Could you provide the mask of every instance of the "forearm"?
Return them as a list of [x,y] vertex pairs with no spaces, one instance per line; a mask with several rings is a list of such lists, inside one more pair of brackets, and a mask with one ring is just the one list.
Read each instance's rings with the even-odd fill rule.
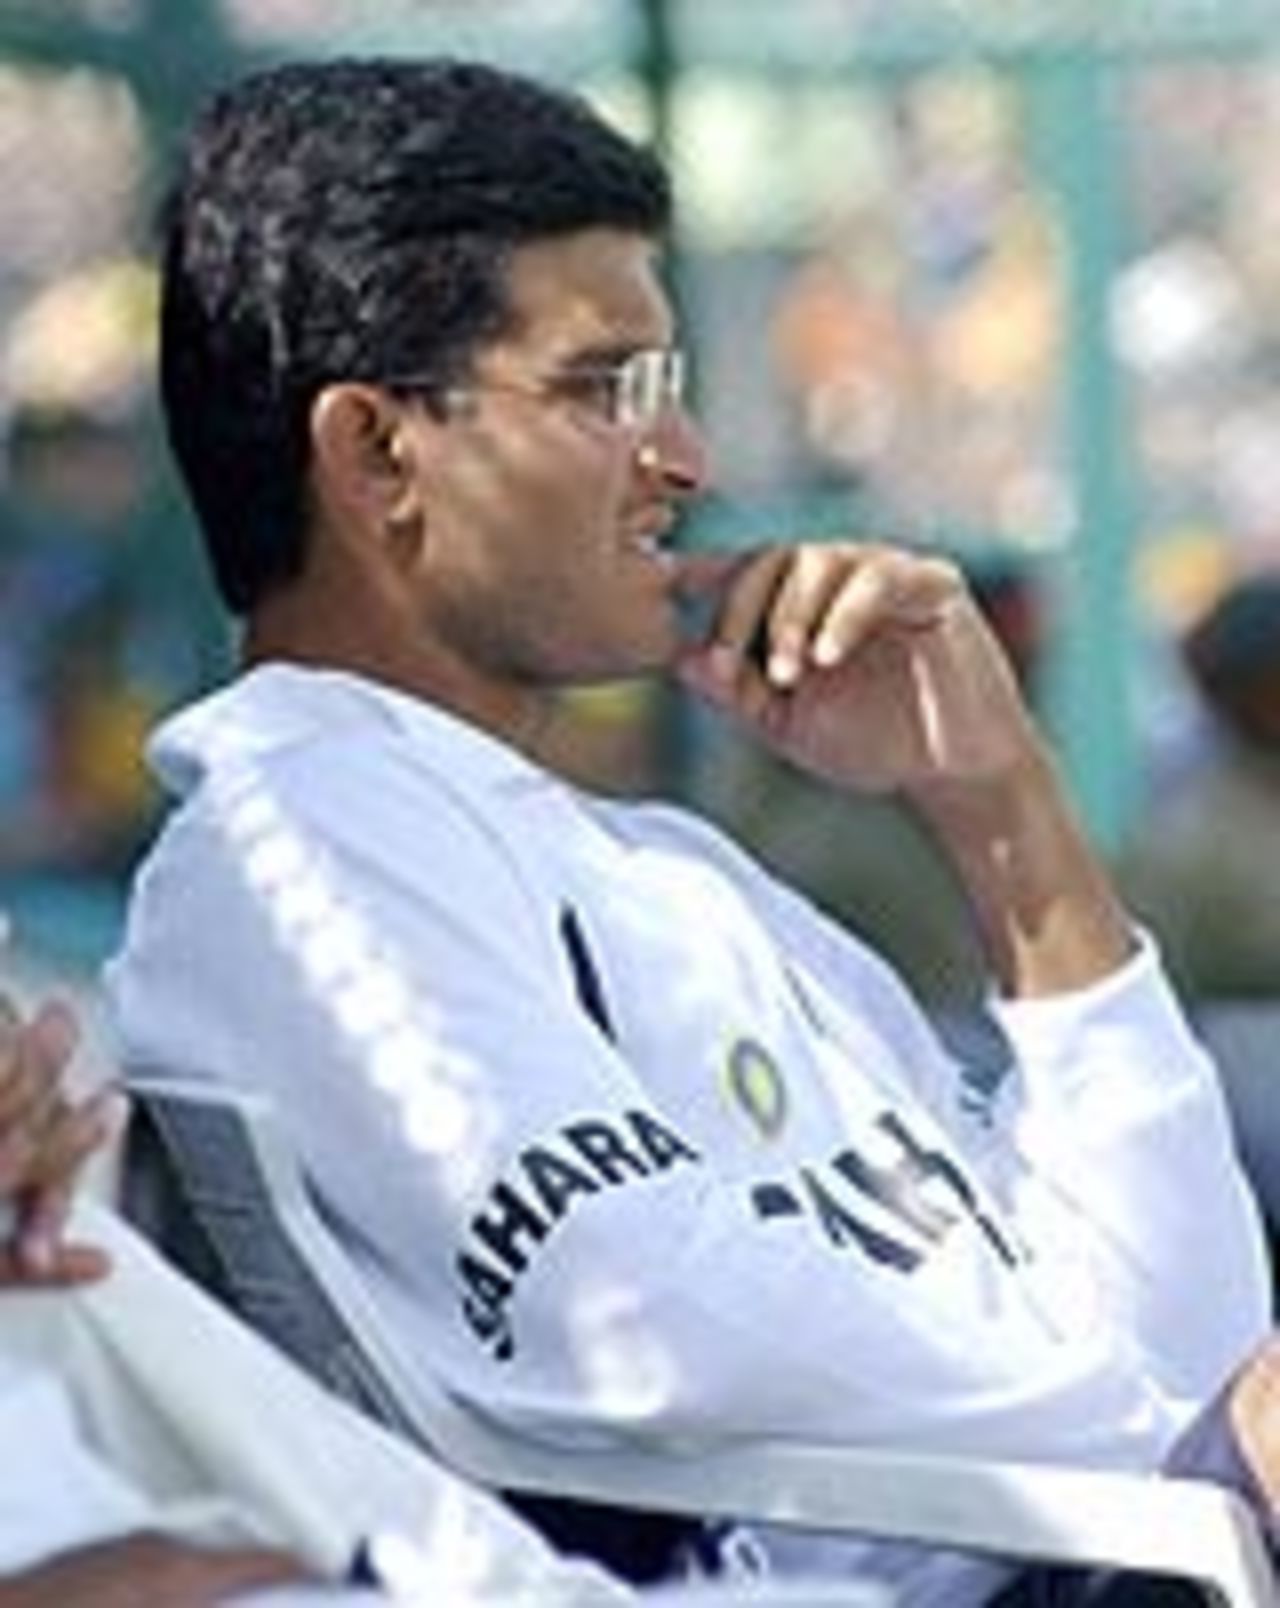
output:
[[1086,986],[1118,968],[1134,951],[1134,940],[1126,916],[1068,804],[1051,759],[1039,739],[1031,738],[1021,760],[997,778],[984,781],[936,779],[912,793],[909,801],[948,857],[974,912],[994,976],[1007,997],[1029,997],[1059,993]]

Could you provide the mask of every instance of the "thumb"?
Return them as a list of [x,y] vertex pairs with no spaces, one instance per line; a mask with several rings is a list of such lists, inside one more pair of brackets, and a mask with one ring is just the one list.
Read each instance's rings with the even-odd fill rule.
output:
[[673,665],[675,677],[685,689],[725,712],[737,712],[740,663],[734,651],[707,634],[701,639],[690,642],[680,652]]
[[732,548],[728,549],[706,549],[677,553],[675,557],[674,586],[679,597],[686,600],[703,599],[714,600],[719,598],[734,580],[759,554],[758,548]]
[[723,601],[736,579],[757,555],[755,550],[734,549],[730,550],[705,550],[677,555],[673,579],[673,597],[680,620],[681,635],[688,648],[702,647],[713,640],[720,615]]
[[31,1046],[47,1063],[60,1069],[66,1066],[75,1054],[81,1038],[79,1023],[71,1007],[61,999],[51,999],[41,1004],[31,1021],[28,1029]]

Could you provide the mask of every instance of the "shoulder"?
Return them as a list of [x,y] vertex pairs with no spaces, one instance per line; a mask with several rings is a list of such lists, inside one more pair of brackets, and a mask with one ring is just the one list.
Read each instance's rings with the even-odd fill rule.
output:
[[272,665],[249,675],[168,721],[158,730],[150,749],[151,764],[176,803],[167,835],[213,835],[241,842],[291,829],[319,837],[346,850],[377,855],[413,850],[415,858],[443,848],[502,836],[496,829],[529,768],[519,756],[484,733],[424,703],[352,675]]
[[522,924],[535,912],[529,867],[511,816],[524,808],[527,767],[518,757],[461,722],[345,678],[334,678],[335,686],[272,687],[216,709],[198,709],[160,734],[159,756],[179,797],[135,884],[133,911],[180,904],[186,912],[302,905],[321,887],[385,912],[396,907],[484,912],[489,920]]
[[662,850],[707,863],[740,881],[769,880],[769,875],[756,859],[724,830],[708,819],[683,806],[664,802],[622,802],[595,800],[590,807],[620,839],[635,847]]

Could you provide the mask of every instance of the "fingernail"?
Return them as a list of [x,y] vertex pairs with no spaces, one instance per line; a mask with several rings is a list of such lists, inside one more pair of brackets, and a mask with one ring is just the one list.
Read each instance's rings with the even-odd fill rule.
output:
[[131,1114],[131,1103],[126,1093],[118,1087],[104,1090],[100,1097],[100,1106],[97,1115],[99,1130],[104,1140],[113,1140],[124,1132]]
[[738,668],[738,653],[731,645],[719,642],[712,645],[708,652],[706,662],[708,672],[714,680],[725,682],[732,680]]
[[842,654],[841,645],[837,639],[830,636],[820,635],[813,644],[811,656],[815,665],[821,668],[832,668],[839,662]]
[[793,653],[783,650],[775,650],[770,656],[768,663],[768,678],[773,685],[781,687],[791,687],[799,680],[801,669],[800,663]]
[[78,1047],[80,1031],[78,1022],[70,1007],[60,1000],[52,1000],[42,1008],[35,1020],[45,1053],[60,1061],[69,1060]]

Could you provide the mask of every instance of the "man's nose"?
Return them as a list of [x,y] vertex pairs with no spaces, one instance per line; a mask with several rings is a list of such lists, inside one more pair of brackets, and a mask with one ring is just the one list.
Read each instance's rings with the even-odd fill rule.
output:
[[653,426],[636,450],[636,465],[642,472],[660,481],[666,494],[684,498],[696,496],[707,488],[711,474],[710,456],[702,431],[689,413],[683,407],[670,407]]

